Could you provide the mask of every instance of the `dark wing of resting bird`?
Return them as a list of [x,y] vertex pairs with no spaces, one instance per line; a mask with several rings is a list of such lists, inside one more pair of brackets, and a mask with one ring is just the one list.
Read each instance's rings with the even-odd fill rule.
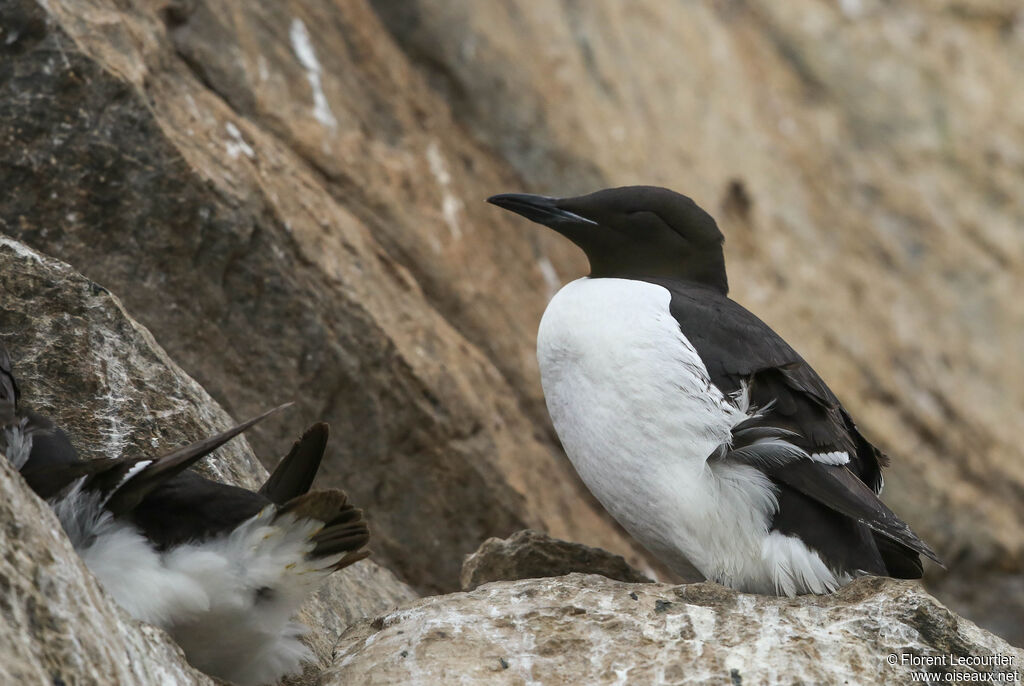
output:
[[[734,460],[755,466],[770,476],[779,489],[779,508],[772,527],[786,534],[797,535],[829,561],[846,569],[860,569],[872,573],[917,578],[922,571],[918,552],[941,564],[934,552],[876,496],[882,487],[881,468],[889,462],[884,454],[864,438],[839,400],[809,364],[767,325],[749,311],[715,290],[671,279],[649,279],[671,291],[671,311],[686,336],[706,364],[712,382],[724,393],[747,392],[751,408],[760,408],[758,415],[734,427],[732,444],[714,459]],[[835,541],[859,540],[859,546],[838,546]]]

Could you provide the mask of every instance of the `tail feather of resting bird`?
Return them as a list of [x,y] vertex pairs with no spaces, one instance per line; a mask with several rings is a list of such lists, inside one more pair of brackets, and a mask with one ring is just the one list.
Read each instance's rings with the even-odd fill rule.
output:
[[37,494],[49,502],[79,555],[112,597],[134,617],[164,628],[180,644],[191,664],[210,674],[242,685],[274,683],[314,657],[301,640],[307,629],[291,619],[309,594],[331,574],[368,556],[369,532],[361,511],[353,507],[339,489],[309,491],[327,446],[329,427],[322,422],[309,427],[257,492],[207,479],[187,469],[260,421],[288,407],[284,405],[160,457],[121,456],[92,460],[80,460],[66,435],[51,420],[19,407],[20,393],[6,349],[0,348],[0,448]]
[[280,504],[305,493],[309,490],[315,477],[328,441],[329,431],[326,423],[317,423],[312,426],[296,441],[287,455],[282,459],[268,479],[259,489],[259,493],[265,496],[275,503]]
[[812,367],[778,333],[729,297],[721,233],[711,217],[687,197],[663,188],[633,185],[566,199],[515,193],[492,196],[487,201],[557,231],[582,249],[590,262],[591,274],[566,285],[549,302],[538,331],[538,359],[546,402],[563,447],[586,485],[621,525],[667,565],[685,573],[690,562],[708,578],[741,590],[785,595],[828,592],[864,573],[917,579],[922,573],[921,554],[939,563],[936,553],[879,499],[888,458],[863,436],[840,401]]

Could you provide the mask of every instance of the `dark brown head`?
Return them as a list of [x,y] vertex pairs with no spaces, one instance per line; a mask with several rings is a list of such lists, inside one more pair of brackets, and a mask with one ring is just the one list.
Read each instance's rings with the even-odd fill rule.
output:
[[583,249],[589,259],[592,277],[651,278],[668,277],[704,284],[726,293],[728,289],[722,247],[724,239],[713,218],[687,197],[664,188],[645,186],[633,186],[603,190],[587,195],[562,199],[528,194],[504,194],[491,197],[487,201],[554,229]]

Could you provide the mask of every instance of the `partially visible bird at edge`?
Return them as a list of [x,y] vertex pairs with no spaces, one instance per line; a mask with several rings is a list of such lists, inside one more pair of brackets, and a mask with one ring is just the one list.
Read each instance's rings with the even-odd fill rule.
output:
[[112,597],[136,619],[164,628],[183,649],[190,663],[209,674],[244,686],[273,683],[297,671],[314,656],[301,639],[308,629],[292,619],[302,603],[331,574],[368,556],[369,531],[362,515],[340,490],[310,490],[328,442],[328,425],[318,422],[307,429],[257,492],[211,480],[187,469],[233,438],[286,405],[162,456],[133,455],[81,460],[67,434],[51,420],[22,406],[20,390],[7,349],[0,345],[0,450],[33,490],[51,506],[78,554]]

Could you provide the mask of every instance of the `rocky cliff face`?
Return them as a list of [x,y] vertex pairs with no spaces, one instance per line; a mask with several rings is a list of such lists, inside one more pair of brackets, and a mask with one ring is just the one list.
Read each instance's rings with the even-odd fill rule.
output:
[[[1024,419],[1024,305],[1014,289],[1022,269],[1024,208],[1015,194],[1024,173],[1024,118],[1016,71],[1024,52],[1019,18],[1012,4],[940,2],[925,8],[863,2],[583,3],[387,1],[323,2],[0,0],[0,231],[25,248],[63,261],[86,277],[35,277],[15,300],[2,280],[0,331],[45,409],[61,412],[88,455],[146,440],[181,442],[227,419],[212,401],[175,401],[190,375],[235,418],[294,397],[299,409],[256,429],[250,440],[269,465],[306,422],[323,419],[332,424],[335,454],[321,477],[369,508],[377,561],[422,592],[456,589],[462,557],[485,539],[529,527],[618,552],[648,573],[661,572],[602,512],[577,481],[547,423],[533,356],[535,328],[550,293],[586,268],[572,248],[481,203],[488,194],[509,189],[564,194],[624,183],[660,183],[690,194],[718,217],[725,233],[733,294],[794,343],[831,384],[868,434],[894,456],[885,497],[950,563],[947,575],[931,568],[925,583],[954,608],[1019,643],[1024,597],[1024,453],[1015,434]],[[94,370],[124,355],[122,337],[87,333],[96,310],[58,296],[40,317],[33,309],[65,279],[115,293],[163,349],[101,384]],[[124,388],[162,368],[173,369],[146,414],[96,398],[115,381]],[[224,477],[245,483],[259,469],[238,446],[223,459]],[[58,330],[73,336],[65,348],[48,352],[41,342]]]

